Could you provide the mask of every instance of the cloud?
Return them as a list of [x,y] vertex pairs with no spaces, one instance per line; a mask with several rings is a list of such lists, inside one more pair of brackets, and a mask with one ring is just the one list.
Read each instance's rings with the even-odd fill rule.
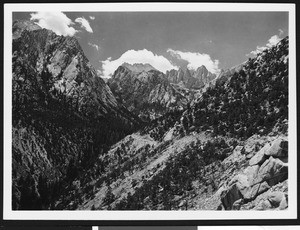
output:
[[75,21],[76,22],[82,25],[80,26],[85,29],[87,32],[92,33],[93,33],[93,31],[88,21],[89,20],[84,19],[86,18],[80,17],[78,18],[76,18]]
[[209,71],[212,73],[219,73],[220,71],[219,66],[218,68],[219,63],[219,60],[212,60],[210,56],[208,54],[202,53],[204,54],[198,53],[188,52],[184,52],[176,50],[168,49],[167,52],[169,52],[173,57],[187,61],[188,63],[187,67],[195,70],[202,65],[204,65],[207,69]]
[[278,35],[275,35],[273,36],[269,39],[267,44],[265,45],[269,48],[272,48],[270,47],[274,46],[281,40]]
[[90,16],[88,17],[92,20],[95,20],[95,17],[94,16]]
[[265,46],[258,46],[257,45],[256,50],[252,51],[248,54],[245,55],[247,56],[256,55],[262,52],[266,49],[270,48],[274,46],[281,40],[280,36],[281,36],[283,32],[280,28],[279,31],[279,37],[278,35],[274,35],[270,38]]
[[88,46],[89,45],[97,49],[98,52],[100,48],[97,44],[95,44],[88,42]]
[[101,62],[102,63],[103,75],[105,77],[110,77],[117,68],[121,65],[126,62],[130,64],[140,63],[145,64],[147,63],[151,65],[158,70],[165,73],[168,70],[174,69],[178,69],[178,67],[173,65],[169,60],[162,56],[154,54],[153,52],[146,50],[148,49],[145,49],[141,50],[129,50],[124,53],[117,59],[112,61],[111,57],[107,58],[106,60]]
[[72,36],[78,31],[74,29],[71,25],[73,25],[74,24],[71,19],[67,17],[64,13],[58,11],[56,12],[41,12],[31,13],[30,16],[31,16],[30,20],[34,21],[40,26],[43,28],[51,30],[57,34],[57,35]]

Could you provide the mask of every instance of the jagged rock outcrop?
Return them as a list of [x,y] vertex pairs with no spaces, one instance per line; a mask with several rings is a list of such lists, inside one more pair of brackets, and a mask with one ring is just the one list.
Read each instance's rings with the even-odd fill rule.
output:
[[[280,138],[273,140],[272,143],[268,143],[261,149],[251,158],[249,162],[250,166],[247,167],[244,171],[233,178],[228,184],[226,189],[222,191],[221,197],[222,203],[225,209],[228,210],[232,209],[236,206],[235,201],[236,203],[239,199],[245,203],[253,200],[259,195],[266,191],[271,187],[281,182],[282,182],[288,178],[288,167],[287,163],[282,162],[287,160],[287,141]],[[282,156],[282,151],[284,153]]]
[[216,75],[208,71],[204,65],[203,65],[194,70],[190,70],[187,68],[184,69],[180,68],[177,70],[172,69],[172,70],[166,72],[166,77],[171,83],[178,84],[189,89],[199,89],[210,82],[211,81],[216,78]]
[[202,87],[210,82],[216,78],[216,74],[214,74],[208,71],[204,65],[201,66],[197,68],[197,70],[192,72],[192,76],[197,80],[195,84],[197,88]]

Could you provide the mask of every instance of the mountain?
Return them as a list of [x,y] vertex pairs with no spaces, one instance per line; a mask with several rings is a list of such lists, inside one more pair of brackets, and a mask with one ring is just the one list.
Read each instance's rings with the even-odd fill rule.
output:
[[183,91],[179,91],[169,83],[164,74],[154,69],[149,65],[145,65],[137,64],[133,65],[123,64],[114,72],[113,77],[109,79],[108,84],[118,100],[126,106],[126,108],[146,120],[149,118],[153,119],[161,115],[171,108],[182,108],[188,103],[188,92],[186,96]]
[[192,74],[195,79],[197,79],[196,84],[195,82],[196,87],[203,87],[203,86],[211,81],[216,78],[216,75],[211,73],[207,69],[203,64],[202,66],[198,67],[196,71],[193,71],[193,74]]
[[151,70],[156,70],[156,71],[158,70],[154,68],[154,67],[147,63],[146,64],[138,63],[133,64],[123,63],[122,66],[125,67],[133,72],[137,73],[144,72],[142,71],[147,72]]
[[12,134],[13,188],[13,209],[54,209],[57,196],[70,190],[72,186],[71,181],[84,172],[98,155],[106,151],[109,146],[132,132],[140,124],[140,120],[126,109],[122,104],[118,103],[110,89],[101,78],[97,76],[95,69],[90,64],[76,38],[60,36],[46,29],[42,29],[30,21],[15,21],[13,25],[12,58],[12,98],[13,106],[12,110],[13,120]]
[[[93,191],[87,194],[81,192],[78,196],[82,197],[82,202],[78,205],[78,209],[107,210],[286,210],[288,206],[288,89],[288,36],[275,46],[242,64],[238,70],[227,76],[226,80],[220,82],[207,88],[198,101],[183,110],[173,110],[154,120],[138,132],[129,135],[115,144],[95,163],[95,167],[89,170],[84,178],[91,178],[84,181],[79,180],[79,191]],[[70,196],[68,200],[73,200],[76,196]]]
[[203,86],[211,81],[216,78],[216,75],[209,72],[204,65],[201,66],[196,69],[198,70],[191,70],[187,68],[184,69],[180,68],[177,70],[173,69],[171,70],[166,72],[166,76],[167,78],[171,83],[178,84],[189,89],[199,89],[203,87]]

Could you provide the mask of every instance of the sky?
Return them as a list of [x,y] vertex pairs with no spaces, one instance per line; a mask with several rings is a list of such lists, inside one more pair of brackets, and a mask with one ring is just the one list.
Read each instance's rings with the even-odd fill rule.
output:
[[53,11],[49,12],[13,12],[13,20],[22,19],[32,20],[43,28],[50,29],[60,35],[75,36],[78,40],[89,60],[101,77],[110,77],[117,68],[125,62],[132,64],[137,63],[148,63],[162,72],[173,69],[183,68],[196,69],[204,64],[210,72],[218,74],[223,69],[228,69],[241,63],[265,49],[274,45],[288,34],[288,12],[282,12],[68,12]]

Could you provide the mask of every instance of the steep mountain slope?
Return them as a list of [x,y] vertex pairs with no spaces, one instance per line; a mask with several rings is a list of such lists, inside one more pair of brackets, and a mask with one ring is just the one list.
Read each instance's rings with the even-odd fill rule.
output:
[[[128,109],[138,115],[145,120],[153,119],[161,115],[172,108],[184,108],[188,101],[189,92],[184,93],[184,92],[176,90],[168,81],[165,77],[163,73],[151,68],[149,65],[145,66],[140,64],[137,69],[137,65],[134,66],[127,64],[121,66],[116,70],[111,79],[109,79],[108,83],[112,91],[119,101],[123,103]],[[140,71],[142,72],[135,72]]]
[[119,103],[113,95],[110,89],[97,74],[85,56],[77,40],[72,37],[59,36],[51,31],[37,27],[34,23],[22,21],[13,24],[12,74],[13,126],[12,132],[13,166],[13,209],[43,209],[54,208],[57,197],[71,188],[70,184],[74,178],[80,176],[99,154],[107,150],[109,146],[134,130],[139,124],[139,120]]
[[239,71],[231,75],[226,82],[219,81],[214,88],[208,89],[193,109],[192,116],[197,120],[197,124],[203,124],[211,126],[216,134],[221,133],[230,133],[242,137],[248,137],[255,133],[266,134],[273,128],[275,124],[288,118],[288,37],[280,41],[277,45],[266,51],[259,54],[256,58],[248,60]]
[[[243,210],[283,210],[288,208],[288,155],[297,153],[289,153],[288,142],[288,38],[284,38],[275,46],[261,53],[255,58],[248,60],[239,71],[227,76],[227,80],[218,82],[207,90],[198,101],[183,111],[176,110],[170,111],[163,116],[153,121],[141,131],[131,135],[118,142],[105,154],[96,161],[95,168],[90,170],[85,178],[89,178],[83,184],[81,180],[77,190],[84,191],[89,184],[89,195],[84,197],[77,208],[81,209],[150,210],[176,210],[181,209],[230,210],[234,209]],[[94,176],[95,171],[99,172]]]

